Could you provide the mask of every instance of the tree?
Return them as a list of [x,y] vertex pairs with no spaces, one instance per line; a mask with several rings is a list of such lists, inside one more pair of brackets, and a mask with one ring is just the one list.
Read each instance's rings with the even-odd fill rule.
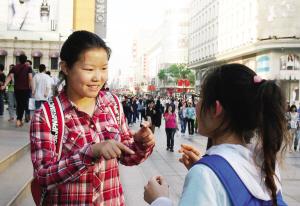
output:
[[163,82],[163,85],[165,85],[165,82],[167,78],[167,73],[166,69],[161,69],[158,74],[158,76],[159,80]]

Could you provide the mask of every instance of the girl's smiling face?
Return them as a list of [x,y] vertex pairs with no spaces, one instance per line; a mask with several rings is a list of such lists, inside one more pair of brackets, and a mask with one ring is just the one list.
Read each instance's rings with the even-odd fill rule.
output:
[[100,90],[106,82],[108,78],[108,56],[106,50],[102,48],[92,48],[94,49],[89,49],[83,52],[80,56],[79,60],[75,63],[71,69],[67,68],[66,64],[63,64],[62,69],[67,77],[67,93],[70,99],[91,98],[96,98]]

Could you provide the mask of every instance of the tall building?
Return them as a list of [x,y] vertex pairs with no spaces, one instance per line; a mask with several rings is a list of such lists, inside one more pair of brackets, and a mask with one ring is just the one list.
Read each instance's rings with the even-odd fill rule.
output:
[[188,62],[188,35],[189,7],[188,9],[189,4],[185,2],[179,2],[181,5],[174,8],[168,8],[165,12],[162,24],[154,31],[151,37],[152,44],[148,46],[145,52],[147,58],[148,74],[152,84],[158,85],[159,81],[157,76],[160,70],[166,68],[172,64],[183,64]]
[[282,88],[290,102],[295,102],[299,101],[300,74],[300,48],[300,26],[299,17],[300,1],[296,0],[288,0],[284,1],[276,0],[245,0],[241,1],[237,0],[193,0],[190,5],[191,11],[190,16],[189,39],[189,57],[188,64],[190,69],[195,69],[197,75],[196,88],[199,92],[202,77],[205,71],[220,64],[227,63],[241,63],[246,65],[257,72],[262,77],[268,79],[278,79]]

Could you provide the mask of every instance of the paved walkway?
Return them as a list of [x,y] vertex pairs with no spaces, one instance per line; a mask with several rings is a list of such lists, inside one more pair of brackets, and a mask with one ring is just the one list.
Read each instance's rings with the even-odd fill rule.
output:
[[[127,206],[144,206],[148,205],[143,200],[143,187],[152,176],[159,175],[163,175],[166,179],[170,186],[170,197],[176,203],[173,205],[177,205],[179,199],[182,191],[182,187],[184,182],[184,178],[187,173],[186,169],[178,160],[181,156],[177,151],[182,143],[192,144],[193,145],[205,152],[207,138],[203,137],[199,135],[189,136],[188,135],[182,136],[178,133],[176,134],[175,141],[175,152],[173,153],[165,150],[166,146],[166,135],[163,127],[155,131],[155,135],[157,141],[155,149],[152,155],[143,163],[138,166],[130,167],[121,166],[121,176],[124,189]],[[281,167],[281,173],[283,188],[283,195],[289,206],[300,206],[300,192],[299,188],[300,184],[300,152],[295,152],[293,153],[287,153],[284,163]],[[138,129],[138,127],[134,125],[133,129]]]
[[[183,165],[178,160],[181,156],[177,151],[181,143],[186,143],[194,145],[204,152],[206,146],[207,138],[198,135],[190,136],[182,136],[176,133],[174,153],[165,150],[166,146],[166,138],[164,129],[162,126],[160,129],[156,129],[155,133],[157,142],[154,152],[146,161],[138,166],[129,167],[121,166],[120,167],[122,182],[124,189],[127,206],[147,206],[143,199],[143,189],[149,178],[155,175],[164,175],[170,186],[170,195],[176,206],[180,196],[185,176],[187,171]],[[284,165],[283,165],[281,170],[284,196],[289,205],[293,206],[300,205],[300,192],[299,188],[300,184],[300,152],[294,153],[287,153]],[[14,123],[7,123],[7,116],[0,117],[0,149],[1,153],[0,160],[11,151],[29,141],[28,135],[29,124],[25,124],[24,128],[15,128]],[[131,129],[138,129],[138,124],[137,124]],[[27,166],[31,166],[30,162]]]

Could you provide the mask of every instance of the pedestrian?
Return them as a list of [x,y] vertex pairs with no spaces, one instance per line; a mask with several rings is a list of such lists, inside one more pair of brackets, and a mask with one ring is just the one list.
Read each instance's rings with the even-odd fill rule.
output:
[[166,109],[166,110],[163,116],[164,116],[165,122],[165,128],[167,139],[167,146],[166,150],[170,150],[170,152],[174,152],[174,138],[176,131],[178,127],[177,118],[175,111],[174,112],[171,105],[169,105]]
[[[62,91],[57,96],[60,101],[64,116],[64,135],[62,141],[61,158],[57,159],[55,142],[51,135],[43,110],[36,110],[32,120],[30,129],[31,151],[31,157],[34,169],[34,176],[42,188],[47,189],[44,200],[42,205],[87,205],[104,206],[108,205],[125,206],[123,191],[119,176],[118,163],[130,166],[139,164],[143,161],[152,153],[155,143],[153,134],[146,124],[136,133],[130,132],[125,120],[124,114],[116,97],[109,92],[100,90],[108,79],[108,61],[111,53],[110,49],[100,37],[93,33],[86,31],[76,31],[70,35],[61,48],[60,57],[60,65],[66,85]],[[119,109],[113,112],[111,107]]]
[[[7,120],[10,122],[14,121],[15,115],[16,117],[16,112],[15,110],[16,106],[16,102],[14,90],[14,79],[13,77],[12,82],[11,80],[7,86],[7,90],[8,104],[9,119]],[[9,68],[9,73],[11,73],[12,68],[16,65],[12,64],[9,66],[10,70]]]
[[[217,205],[286,205],[282,198],[282,189],[278,165],[278,158],[285,149],[287,138],[285,114],[285,101],[281,90],[275,81],[261,79],[254,71],[243,65],[237,64],[229,64],[212,69],[205,78],[201,90],[201,97],[197,106],[198,132],[212,140],[213,145],[202,158],[199,151],[187,145],[183,145],[180,150],[183,154],[180,160],[189,170],[185,180],[184,186],[179,205],[184,206]],[[173,204],[168,197],[168,185],[163,177],[159,176],[152,178],[145,187],[144,200],[153,206],[168,206]]]
[[[3,116],[4,110],[4,100],[5,90],[0,90],[0,116]],[[6,75],[4,73],[4,65],[2,64],[0,64],[0,86],[4,85],[5,79],[6,79]]]
[[184,135],[185,135],[186,127],[187,120],[186,113],[187,109],[185,100],[184,102],[183,100],[182,105],[179,110],[178,112],[179,116],[180,123],[181,127],[181,134]]
[[157,112],[155,108],[155,103],[153,99],[151,101],[150,99],[146,110],[146,118],[145,120],[151,123],[151,130],[154,134],[155,130],[156,124],[156,114]]
[[51,91],[51,82],[48,80],[50,79],[48,75],[44,72],[46,72],[46,67],[44,64],[40,64],[39,67],[39,73],[38,73],[33,77],[32,92],[32,97],[34,97],[35,101],[35,109],[39,109],[43,103],[47,101],[50,93]]
[[186,109],[186,114],[188,126],[188,129],[189,135],[193,135],[194,133],[194,124],[196,117],[196,111],[194,106],[193,106],[192,102],[188,102],[188,107]]
[[20,55],[19,57],[20,63],[13,67],[10,72],[6,79],[4,84],[1,88],[2,90],[5,89],[8,84],[14,79],[14,91],[17,104],[16,111],[17,109],[17,116],[16,127],[20,127],[23,126],[23,116],[25,111],[28,110],[28,106],[29,98],[31,94],[32,74],[32,68],[26,65],[27,56],[25,55]]
[[[297,149],[298,144],[297,131],[299,127],[299,114],[298,114],[296,105],[291,105],[289,113],[290,115],[290,119],[288,125],[289,123],[289,128],[290,136],[289,134],[290,139],[289,144],[289,151],[292,152],[293,150],[296,151]],[[293,148],[292,147],[294,146],[294,148]]]

